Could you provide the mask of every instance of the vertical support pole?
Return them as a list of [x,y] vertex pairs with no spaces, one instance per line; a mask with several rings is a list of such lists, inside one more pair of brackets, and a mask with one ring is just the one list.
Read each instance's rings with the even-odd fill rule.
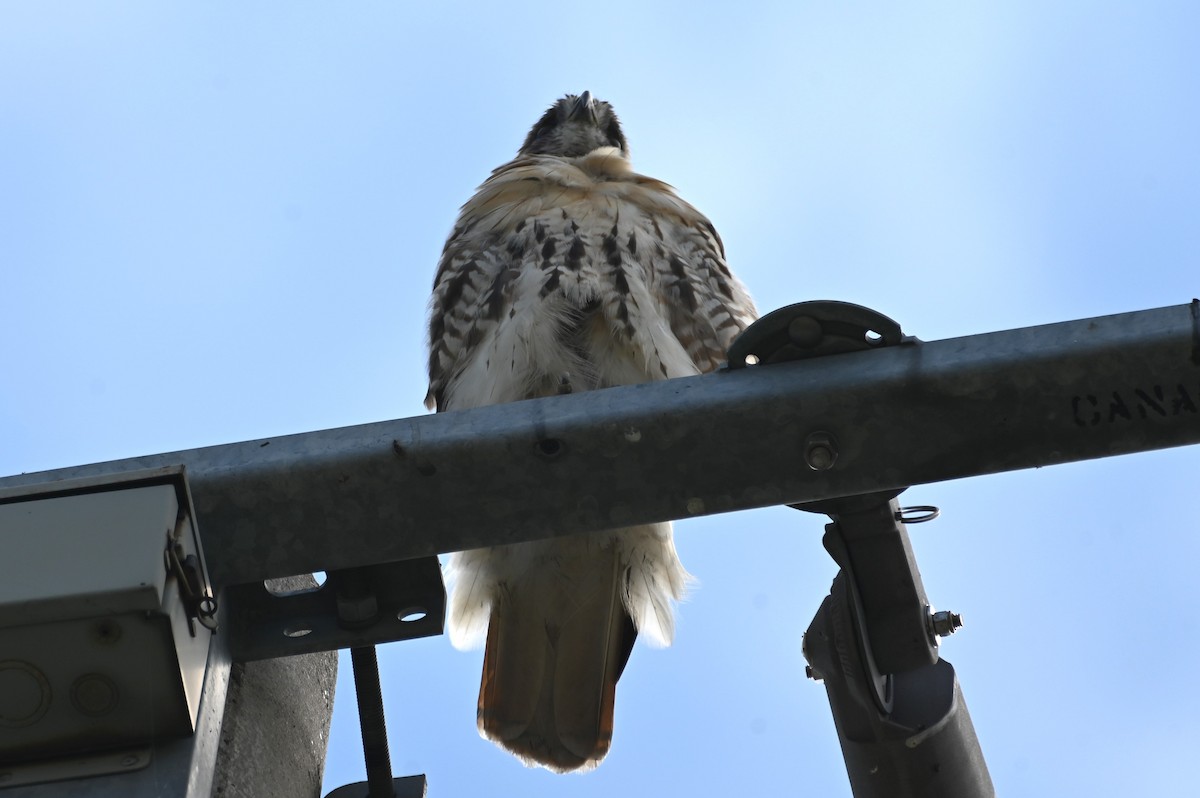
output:
[[302,798],[315,798],[320,795],[336,682],[337,652],[331,651],[243,663],[233,664],[212,794],[221,798],[258,798],[275,795]]
[[[220,747],[211,795],[223,798],[255,798],[270,795],[316,798],[320,793],[336,684],[337,656],[336,650],[280,658],[232,664],[224,721],[220,728]],[[268,581],[267,588],[277,592],[311,589],[317,585],[312,576],[300,576]],[[229,634],[217,634],[228,644]]]

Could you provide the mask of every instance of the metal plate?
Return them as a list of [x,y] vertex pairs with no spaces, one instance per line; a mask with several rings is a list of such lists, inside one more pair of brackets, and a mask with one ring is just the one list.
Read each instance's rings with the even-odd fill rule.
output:
[[[420,775],[394,778],[393,788],[395,798],[425,798],[427,790],[426,776]],[[369,794],[368,783],[364,781],[337,788],[328,794],[325,798],[368,798]]]
[[439,562],[434,556],[330,573],[322,586],[274,594],[261,583],[235,585],[226,589],[232,656],[235,661],[249,661],[439,635],[443,632],[446,598]]
[[0,789],[94,776],[134,772],[144,768],[151,762],[151,749],[147,747],[133,748],[88,755],[82,755],[52,760],[42,760],[18,764],[0,765]]
[[905,339],[898,323],[880,313],[856,304],[834,301],[809,301],[795,304],[776,310],[758,319],[735,340],[728,353],[728,368],[737,369],[752,365],[768,364],[891,346],[916,339]]

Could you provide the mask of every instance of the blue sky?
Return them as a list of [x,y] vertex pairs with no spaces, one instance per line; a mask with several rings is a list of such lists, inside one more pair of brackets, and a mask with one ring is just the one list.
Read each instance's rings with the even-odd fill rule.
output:
[[[637,169],[672,183],[722,231],[730,261],[765,311],[803,299],[843,299],[876,308],[926,340],[1182,303],[1200,293],[1200,10],[1192,3],[741,3],[712,8],[690,3],[520,4],[112,3],[0,4],[0,475],[422,414],[424,312],[436,259],[459,206],[557,96],[589,89],[620,112]],[[905,503],[941,505],[943,518],[912,533],[930,599],[963,614],[968,625],[942,646],[957,670],[998,791],[1008,795],[1194,795],[1185,773],[1200,739],[1193,664],[1200,654],[1196,489],[1200,452],[1196,447],[913,488]],[[799,640],[834,575],[816,516],[772,509],[680,523],[678,549],[701,585],[681,611],[675,647],[637,650],[619,688],[614,748],[594,774],[560,777],[523,768],[474,732],[480,654],[455,652],[444,637],[381,648],[395,773],[428,773],[432,795],[850,795],[823,688],[804,679]],[[364,778],[347,661],[332,729],[325,788]]]

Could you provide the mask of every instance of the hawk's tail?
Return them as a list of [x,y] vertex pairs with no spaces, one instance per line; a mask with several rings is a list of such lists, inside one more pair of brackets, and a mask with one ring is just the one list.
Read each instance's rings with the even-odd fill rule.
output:
[[612,739],[615,687],[636,638],[636,630],[623,604],[624,569],[617,546],[609,545],[581,556],[565,558],[540,573],[532,572],[494,602],[489,623],[478,709],[479,732],[532,765],[539,764],[557,772],[594,768],[607,753]]

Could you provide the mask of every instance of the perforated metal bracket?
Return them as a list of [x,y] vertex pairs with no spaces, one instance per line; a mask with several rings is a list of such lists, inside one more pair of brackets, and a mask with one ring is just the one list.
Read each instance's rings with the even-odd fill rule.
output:
[[902,334],[899,324],[883,314],[857,304],[835,301],[809,301],[786,306],[761,317],[743,332],[731,345],[728,355],[728,369],[734,369],[895,346],[901,344],[918,344],[920,339]]
[[440,566],[436,557],[427,557],[329,573],[324,584],[307,589],[273,592],[260,582],[226,587],[225,595],[230,609],[231,654],[234,661],[250,661],[439,635],[443,632],[446,598]]

